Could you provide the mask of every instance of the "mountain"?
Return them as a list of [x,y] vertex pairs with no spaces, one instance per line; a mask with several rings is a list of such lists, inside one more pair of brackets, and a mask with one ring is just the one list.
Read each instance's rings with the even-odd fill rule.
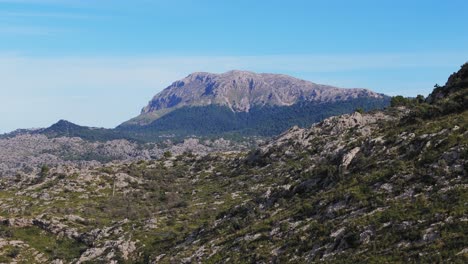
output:
[[147,106],[142,109],[140,116],[125,123],[126,124],[148,124],[152,121],[178,108],[213,105],[225,106],[234,112],[249,112],[253,107],[276,106],[291,106],[301,101],[324,103],[336,102],[365,97],[370,98],[384,98],[381,95],[365,89],[342,89],[330,86],[317,84],[281,74],[257,74],[252,72],[235,70],[220,74],[201,72],[194,73],[181,80],[175,82],[154,97]]
[[305,128],[293,127],[251,151],[237,152],[218,152],[202,156],[187,152],[177,155],[167,153],[156,159],[109,163],[82,168],[80,164],[55,167],[42,166],[38,173],[18,173],[16,177],[0,178],[1,195],[0,200],[0,262],[37,263],[51,262],[63,263],[319,263],[468,263],[467,209],[468,199],[468,92],[467,77],[458,73],[460,80],[436,88],[429,98],[393,98],[391,107],[381,111],[359,112],[331,117]]
[[63,136],[72,137],[81,133],[79,132],[91,130],[91,128],[83,126],[77,125],[73,123],[66,120],[59,120],[58,122],[54,124],[47,128],[41,130],[40,132],[54,137]]
[[32,134],[40,134],[45,135],[49,137],[79,137],[85,140],[98,141],[105,141],[119,139],[128,139],[127,136],[112,129],[98,128],[83,126],[81,126],[65,120],[59,120],[58,122],[50,126],[50,127],[34,131]]
[[389,97],[364,89],[343,89],[325,85],[317,84],[285,75],[277,74],[261,74],[245,71],[230,71],[222,74],[217,74],[201,72],[191,74],[185,78],[175,82],[154,97],[147,106],[143,108],[140,115],[120,125],[117,129],[138,133],[146,132],[159,135],[164,134],[184,135],[188,134],[207,135],[229,133],[269,136],[277,134],[293,125],[307,126],[329,116],[352,112],[359,107],[368,110],[382,108],[388,105]]

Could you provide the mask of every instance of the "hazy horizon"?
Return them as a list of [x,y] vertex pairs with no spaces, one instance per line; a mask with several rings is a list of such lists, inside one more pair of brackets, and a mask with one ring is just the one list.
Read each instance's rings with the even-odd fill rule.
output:
[[348,4],[337,1],[258,1],[237,1],[230,3],[215,1],[151,1],[21,0],[0,0],[0,76],[2,93],[0,134],[20,128],[47,127],[62,118],[81,125],[101,127],[114,127],[136,115],[154,95],[173,82],[193,72],[202,71],[219,73],[234,69],[286,74],[313,82],[347,88],[365,88],[389,95],[415,96],[419,94],[427,95],[436,83],[443,85],[448,75],[457,70],[468,58],[468,37],[465,32],[464,11],[468,6],[467,1],[396,1],[385,3],[370,1],[354,1]]

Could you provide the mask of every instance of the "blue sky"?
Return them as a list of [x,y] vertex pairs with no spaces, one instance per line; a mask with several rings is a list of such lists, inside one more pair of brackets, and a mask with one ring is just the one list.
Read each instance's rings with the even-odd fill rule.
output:
[[408,96],[429,93],[435,83],[443,84],[448,76],[468,60],[468,35],[466,29],[467,0],[430,1],[363,1],[235,0],[218,1],[160,0],[0,0],[0,133],[18,128],[45,127],[63,118],[82,125],[113,127],[137,114],[150,98],[172,82],[196,71],[222,72],[237,69],[288,74],[315,82],[345,87],[363,87],[391,95],[402,94]]

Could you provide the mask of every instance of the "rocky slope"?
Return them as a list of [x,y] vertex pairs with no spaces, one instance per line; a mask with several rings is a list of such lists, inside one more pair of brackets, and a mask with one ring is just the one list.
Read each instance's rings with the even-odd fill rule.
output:
[[33,175],[21,175],[0,181],[0,262],[111,263],[308,263],[320,262],[333,263],[367,262],[372,263],[431,262],[464,263],[468,262],[468,209],[468,173],[468,129],[467,86],[452,87],[449,82],[443,89],[446,93],[435,102],[416,99],[392,101],[393,107],[382,111],[349,114],[329,118],[308,128],[294,127],[253,151],[240,153],[222,152],[205,155],[182,154],[178,155],[167,154],[155,159],[81,168],[71,166],[53,167]]
[[344,101],[359,98],[383,99],[383,95],[364,89],[342,89],[326,85],[317,84],[280,74],[257,74],[252,72],[235,70],[220,74],[201,72],[194,73],[181,80],[175,82],[154,97],[147,106],[143,108],[140,116],[128,121],[124,125],[137,124],[141,125],[148,124],[157,119],[178,108],[213,105],[225,106],[235,112],[249,112],[253,107],[274,106],[291,106],[299,102],[304,101],[319,103],[327,103]]
[[202,140],[194,138],[188,138],[183,141],[178,143],[168,140],[158,143],[137,143],[126,140],[90,141],[77,137],[69,137],[63,136],[51,138],[41,134],[31,134],[28,132],[5,138],[0,140],[0,177],[10,177],[18,175],[16,174],[36,175],[43,165],[55,167],[74,167],[78,169],[96,166],[101,166],[104,164],[129,161],[148,160],[159,158],[166,152],[170,152],[177,155],[187,152],[203,155],[216,151],[237,151],[249,149],[249,145],[245,143],[234,142],[220,138],[215,140]]
[[395,109],[387,113],[355,114],[331,118],[308,129],[294,128],[250,154],[223,153],[206,156],[187,155],[167,156],[155,160],[118,164],[81,169],[64,166],[35,177],[21,177],[2,183],[0,211],[3,218],[1,222],[3,261],[38,262],[60,260],[73,263],[94,262],[153,262],[160,263],[223,262],[280,262],[294,260],[298,262],[345,262],[355,260],[372,262],[431,261],[439,259],[450,262],[467,261],[467,238],[463,231],[467,229],[466,188],[467,114],[444,117],[431,122],[390,129],[409,114],[406,109]]

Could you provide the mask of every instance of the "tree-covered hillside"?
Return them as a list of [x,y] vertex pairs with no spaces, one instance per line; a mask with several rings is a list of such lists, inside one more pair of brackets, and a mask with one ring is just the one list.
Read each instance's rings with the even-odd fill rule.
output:
[[303,102],[289,106],[274,106],[254,107],[248,112],[234,112],[226,106],[211,105],[200,107],[187,107],[175,110],[168,114],[145,126],[124,126],[116,128],[121,132],[128,135],[130,137],[150,139],[163,135],[174,135],[180,137],[193,135],[198,136],[217,136],[219,137],[233,135],[246,136],[260,136],[265,137],[277,135],[283,131],[295,125],[303,127],[307,127],[328,117],[352,112],[358,109],[366,110],[381,109],[389,105],[390,97],[385,97],[381,99],[371,98],[362,98],[332,103],[321,103]]

